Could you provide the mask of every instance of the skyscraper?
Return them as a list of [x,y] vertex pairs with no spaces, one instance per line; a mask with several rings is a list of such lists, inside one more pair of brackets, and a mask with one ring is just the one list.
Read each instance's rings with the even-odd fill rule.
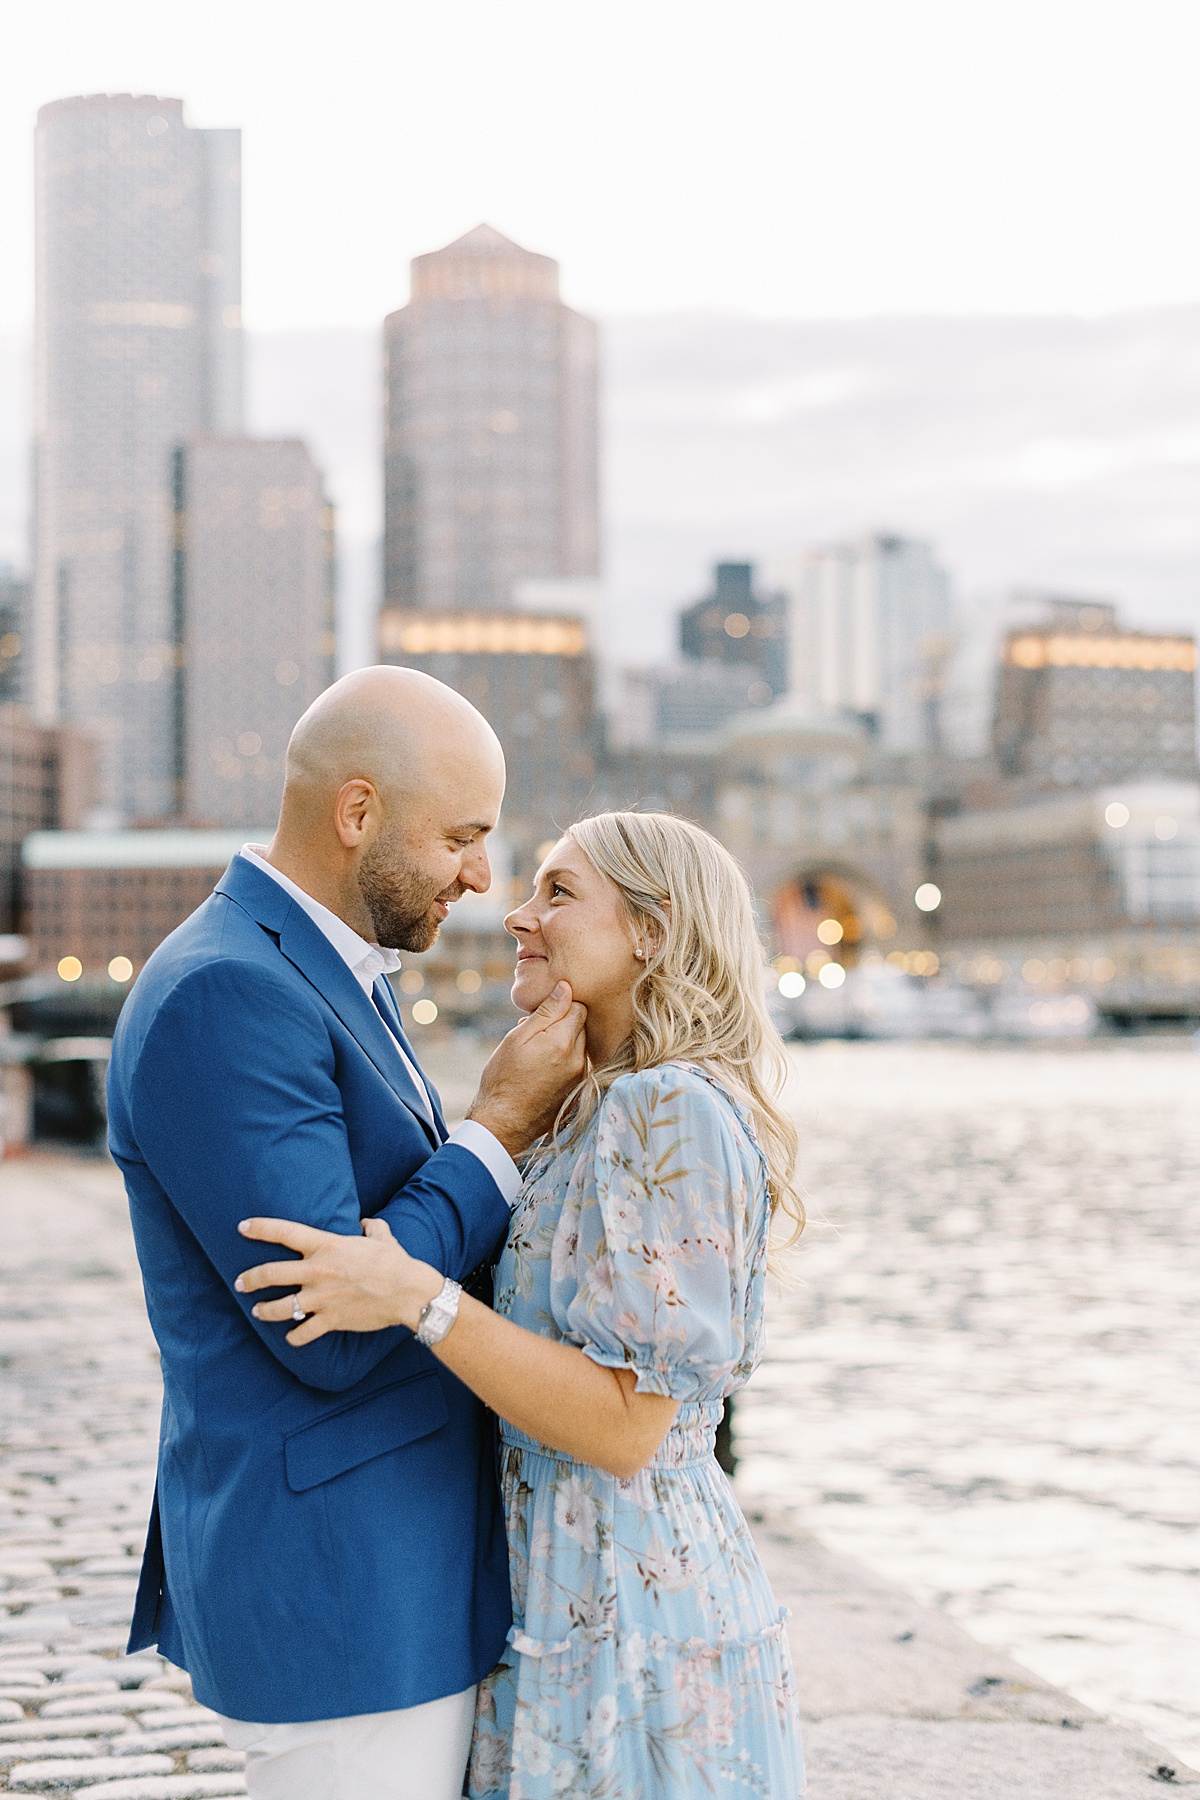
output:
[[286,744],[295,720],[334,677],[332,521],[320,474],[303,442],[202,437],[176,452],[176,598],[185,654],[176,763],[180,786],[177,809],[203,825],[262,827],[273,823],[282,790]]
[[866,721],[885,750],[911,753],[939,742],[939,706],[944,667],[953,643],[954,615],[948,579],[926,542],[878,534],[860,541],[771,560],[764,570],[766,585],[783,590],[788,598],[789,691],[812,708],[853,713]]
[[35,364],[36,512],[30,699],[38,715],[84,727],[101,744],[101,805],[118,819],[161,818],[175,810],[181,629],[172,600],[172,458],[177,445],[197,432],[237,432],[241,426],[240,221],[240,132],[191,129],[178,99],[117,95],[63,99],[40,109],[36,142],[37,290]]
[[485,224],[446,247],[413,260],[411,301],[386,320],[385,595],[389,608],[485,612],[512,608],[514,583],[532,578],[594,576],[598,566],[595,324],[562,304],[555,260],[525,250]]

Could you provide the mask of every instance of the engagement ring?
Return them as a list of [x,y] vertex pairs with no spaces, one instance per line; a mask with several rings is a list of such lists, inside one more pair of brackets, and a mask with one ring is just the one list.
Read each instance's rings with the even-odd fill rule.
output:
[[308,1316],[302,1308],[298,1295],[293,1295],[292,1300],[292,1318],[296,1323],[303,1322]]

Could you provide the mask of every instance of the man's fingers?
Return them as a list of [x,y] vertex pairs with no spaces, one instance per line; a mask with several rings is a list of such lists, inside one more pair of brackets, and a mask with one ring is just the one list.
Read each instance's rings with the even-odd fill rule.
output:
[[386,1220],[374,1217],[367,1217],[362,1220],[362,1230],[364,1236],[380,1239],[393,1239],[393,1235]]
[[329,1328],[321,1320],[318,1314],[307,1319],[286,1335],[286,1341],[296,1348],[307,1344],[326,1334]]
[[538,1007],[533,1016],[547,1022],[555,1022],[566,1015],[572,1003],[572,995],[570,985],[565,981],[559,981],[549,995]]

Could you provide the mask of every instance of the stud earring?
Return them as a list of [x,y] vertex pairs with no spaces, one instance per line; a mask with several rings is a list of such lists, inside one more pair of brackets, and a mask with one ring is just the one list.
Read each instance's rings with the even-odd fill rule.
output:
[[636,960],[645,960],[645,951],[640,942],[635,944],[634,952]]

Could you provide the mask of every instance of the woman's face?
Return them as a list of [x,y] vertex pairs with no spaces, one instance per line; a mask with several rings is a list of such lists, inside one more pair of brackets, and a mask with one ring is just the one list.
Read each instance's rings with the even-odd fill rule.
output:
[[616,888],[599,873],[572,839],[565,837],[552,850],[537,873],[532,898],[505,918],[505,927],[518,941],[517,969],[511,993],[514,1004],[527,1013],[534,1011],[561,979],[569,982],[574,999],[588,1007],[589,1038],[595,1025],[606,1035],[625,1021],[624,1036],[632,1023],[631,991],[644,964],[635,956],[633,929]]

